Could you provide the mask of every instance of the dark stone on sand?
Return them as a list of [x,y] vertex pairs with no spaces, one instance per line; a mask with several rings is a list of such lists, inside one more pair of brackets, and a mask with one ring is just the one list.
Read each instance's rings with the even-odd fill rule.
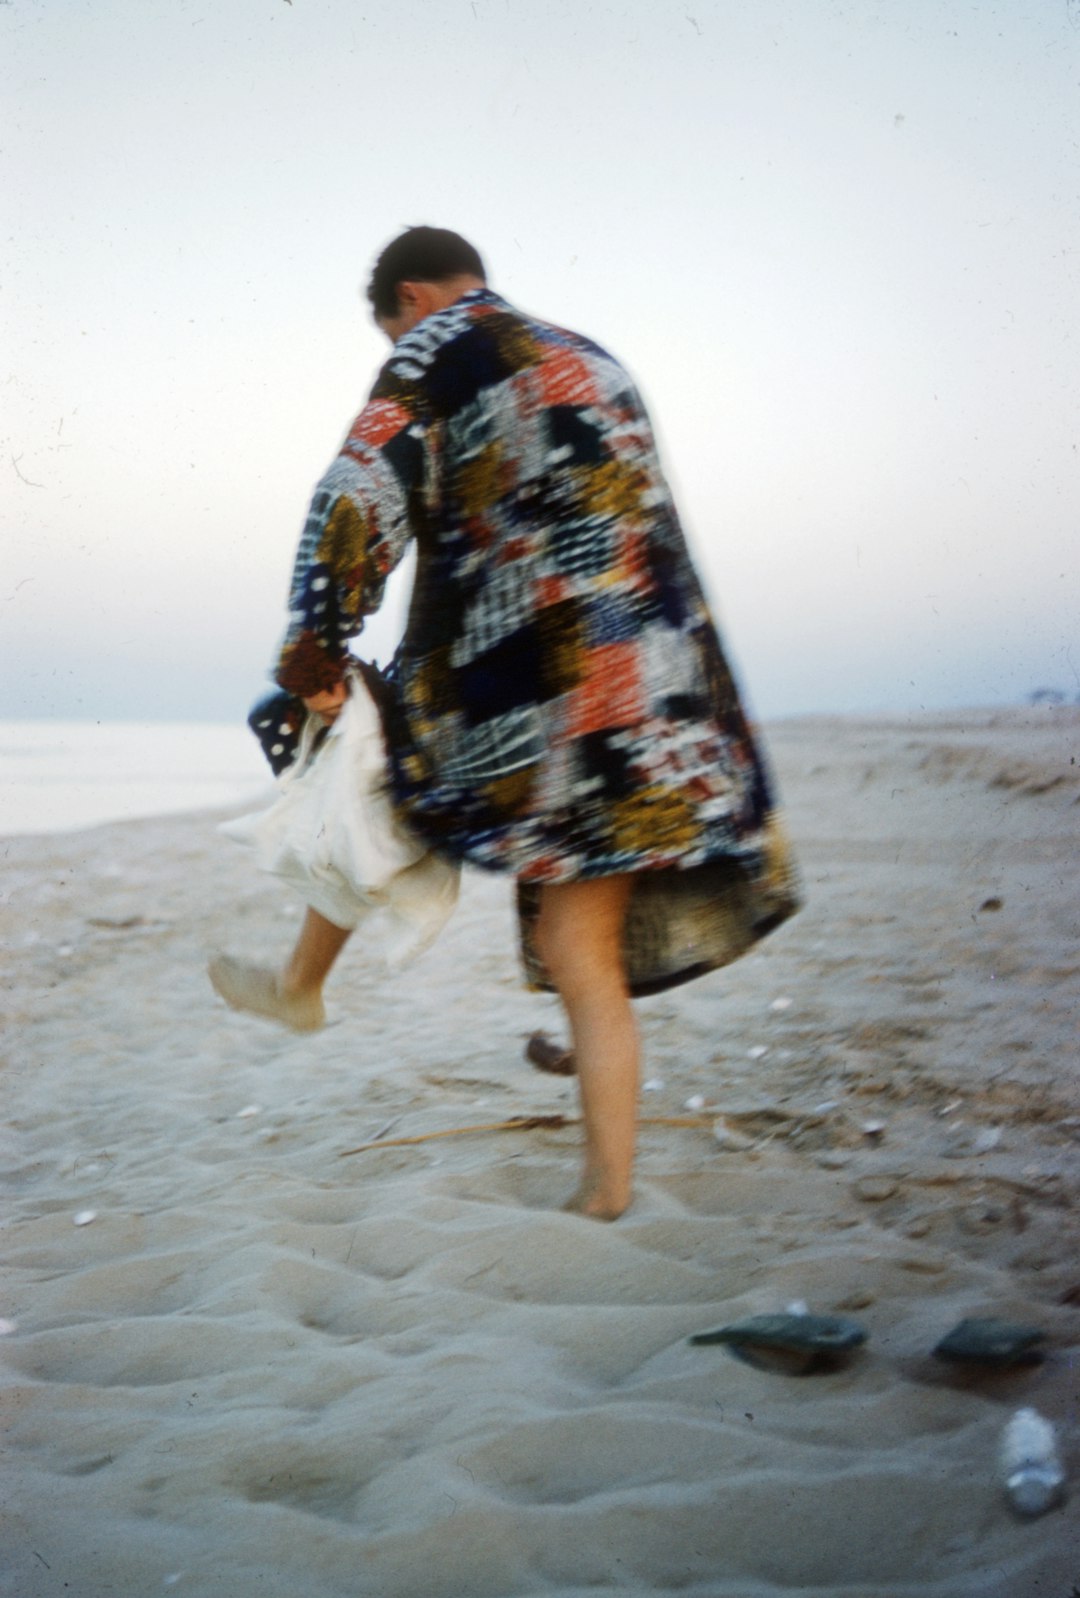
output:
[[538,1069],[554,1075],[571,1076],[576,1074],[576,1060],[572,1051],[554,1041],[544,1031],[536,1031],[529,1037],[525,1051],[526,1059]]
[[835,1368],[866,1341],[867,1333],[859,1323],[847,1317],[779,1313],[754,1316],[715,1330],[694,1335],[689,1339],[693,1345],[724,1344],[733,1355],[755,1366],[799,1374]]
[[1039,1328],[994,1318],[971,1318],[962,1320],[949,1334],[938,1343],[933,1352],[939,1358],[956,1363],[967,1363],[1002,1369],[1041,1363],[1046,1355],[1036,1345],[1044,1340],[1046,1334]]

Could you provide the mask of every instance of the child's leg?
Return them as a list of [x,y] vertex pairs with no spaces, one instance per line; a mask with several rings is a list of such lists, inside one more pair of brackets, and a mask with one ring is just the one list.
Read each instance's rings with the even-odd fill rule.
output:
[[262,1016],[298,1031],[315,1031],[325,1024],[322,987],[336,959],[350,936],[350,931],[337,926],[309,907],[295,947],[280,972],[239,961],[227,956],[218,956],[208,967],[210,979],[215,989],[233,1008]]
[[567,1207],[598,1219],[613,1220],[630,1204],[637,1115],[639,1056],[637,1030],[626,982],[622,956],[622,933],[632,880],[626,875],[544,886],[536,935],[538,951],[555,983],[569,1020],[577,1065],[586,1136],[585,1166],[580,1188]]
[[329,921],[314,909],[308,908],[297,942],[281,973],[279,981],[283,994],[295,1000],[321,994],[322,988],[337,958],[351,934],[351,930],[341,928]]

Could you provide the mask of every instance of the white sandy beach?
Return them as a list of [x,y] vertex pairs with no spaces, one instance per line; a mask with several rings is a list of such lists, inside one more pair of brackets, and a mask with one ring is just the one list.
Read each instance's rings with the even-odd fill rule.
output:
[[[532,1029],[560,1030],[555,1000],[525,993],[518,974],[509,884],[472,874],[441,942],[409,971],[388,979],[357,938],[329,988],[330,1027],[304,1039],[227,1011],[209,990],[204,962],[215,949],[277,956],[296,930],[298,905],[201,813],[2,841],[6,1139],[0,1370],[5,1461],[0,1513],[2,1598],[250,1598],[578,1598],[599,1594],[742,1598],[1070,1598],[1080,1587],[1080,945],[1080,710],[1040,709],[868,719],[809,719],[773,725],[768,739],[807,889],[804,912],[737,966],[639,1005],[647,1051],[643,1116],[678,1116],[696,1094],[733,1135],[725,1147],[710,1127],[643,1126],[636,1203],[611,1227],[559,1213],[575,1182],[579,1128],[483,1133],[344,1155],[367,1142],[576,1108],[574,1083],[535,1072],[522,1057]],[[798,1378],[753,1368],[688,1336],[796,1300],[861,1319],[870,1341],[844,1370]],[[1023,1403],[1055,1421],[1072,1486],[1065,1508],[1023,1523],[1004,1504],[997,1457],[1003,1423]],[[929,1352],[960,1318],[977,1314],[1031,1321],[1047,1332],[1046,1363],[1011,1374],[959,1371]]]

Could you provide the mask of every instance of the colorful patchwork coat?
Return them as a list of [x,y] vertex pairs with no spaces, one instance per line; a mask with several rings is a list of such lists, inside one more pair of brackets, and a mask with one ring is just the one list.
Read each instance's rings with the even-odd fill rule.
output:
[[[642,401],[617,361],[585,338],[527,317],[484,287],[425,319],[396,344],[339,455],[317,487],[299,548],[290,595],[290,618],[274,677],[294,702],[337,685],[350,658],[347,645],[380,602],[388,575],[415,539],[417,568],[406,632],[381,696],[394,794],[413,827],[452,857],[517,875],[527,973],[547,986],[531,943],[540,885],[623,872],[637,873],[627,933],[631,983],[637,993],[654,990],[729,961],[792,912],[797,902],[788,852],[777,828],[769,782],[685,545]],[[251,720],[277,768],[291,759],[297,718],[280,704],[257,708]]]

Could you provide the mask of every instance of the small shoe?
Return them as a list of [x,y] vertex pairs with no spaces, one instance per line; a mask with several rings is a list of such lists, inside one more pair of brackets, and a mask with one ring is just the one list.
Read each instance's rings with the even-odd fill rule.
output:
[[1014,1323],[993,1317],[981,1318],[964,1318],[932,1351],[938,1358],[955,1363],[977,1365],[1002,1370],[1039,1364],[1046,1358],[1043,1350],[1035,1346],[1045,1340],[1046,1334],[1041,1328],[1032,1325]]
[[841,1316],[788,1313],[762,1314],[710,1331],[692,1335],[689,1340],[694,1345],[725,1344],[734,1356],[758,1368],[776,1370],[793,1376],[837,1369],[867,1340],[867,1332],[857,1321]]
[[268,1019],[297,1032],[314,1032],[325,1026],[325,1012],[321,996],[310,998],[289,998],[279,992],[276,974],[270,969],[252,965],[222,954],[208,964],[208,973],[212,986],[231,1008]]

